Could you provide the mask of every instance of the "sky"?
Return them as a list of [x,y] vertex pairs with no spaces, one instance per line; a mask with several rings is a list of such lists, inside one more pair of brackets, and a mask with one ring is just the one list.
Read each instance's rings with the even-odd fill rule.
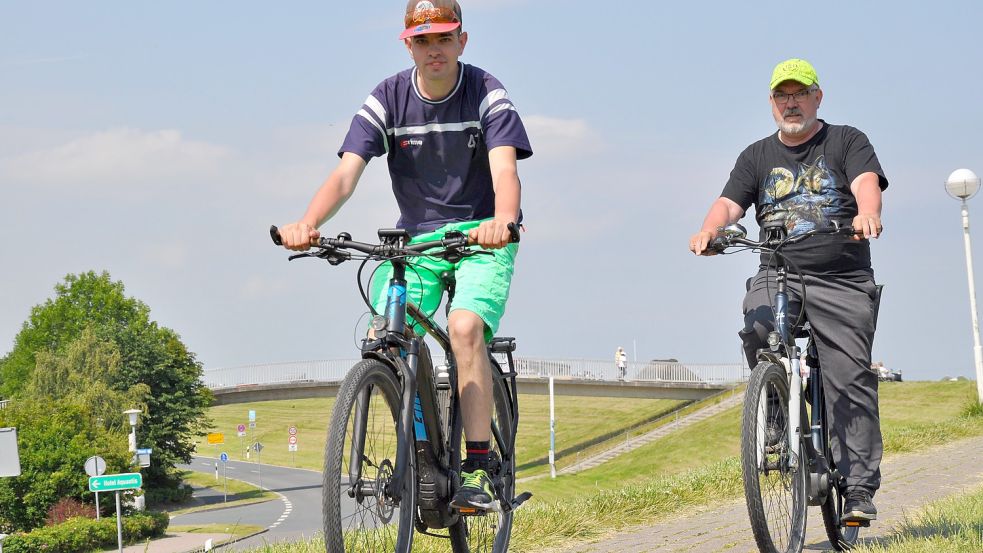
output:
[[[745,146],[775,131],[767,99],[770,70],[782,59],[801,56],[815,64],[825,95],[819,117],[866,132],[891,183],[884,195],[884,236],[871,245],[876,277],[885,287],[872,357],[916,380],[974,375],[972,328],[959,202],[947,195],[942,184],[952,171],[965,167],[983,175],[983,55],[980,2],[832,1],[815,4],[779,2],[592,2],[549,0],[461,0],[469,42],[461,59],[491,72],[504,83],[527,128],[535,155],[519,163],[526,226],[501,335],[516,336],[521,356],[609,359],[620,344],[632,359],[675,358],[688,363],[739,363],[744,281],[757,268],[755,254],[697,259],[686,247]],[[54,295],[54,286],[70,273],[106,271],[151,308],[153,319],[177,332],[207,369],[271,362],[354,357],[364,322],[352,263],[336,267],[314,260],[291,261],[268,240],[267,227],[297,220],[329,171],[351,119],[375,84],[412,64],[399,40],[404,1],[365,2],[2,2],[0,12],[0,353],[9,351],[31,308]],[[351,200],[321,231],[368,241],[398,218],[384,159],[372,160]],[[973,238],[983,245],[983,202],[969,200]]]

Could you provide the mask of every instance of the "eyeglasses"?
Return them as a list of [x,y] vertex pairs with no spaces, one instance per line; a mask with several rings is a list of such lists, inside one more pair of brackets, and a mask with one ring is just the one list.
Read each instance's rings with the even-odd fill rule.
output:
[[787,104],[790,99],[794,97],[796,103],[800,103],[806,100],[814,89],[804,89],[791,94],[779,91],[774,91],[771,96],[774,101],[778,104]]
[[408,28],[427,23],[458,23],[460,21],[454,9],[445,7],[413,10],[407,13],[404,20],[406,28]]

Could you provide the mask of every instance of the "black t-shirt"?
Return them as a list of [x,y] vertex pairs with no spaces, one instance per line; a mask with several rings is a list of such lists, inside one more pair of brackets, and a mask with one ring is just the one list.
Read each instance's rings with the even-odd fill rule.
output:
[[[776,133],[752,144],[741,153],[721,194],[746,210],[753,204],[759,226],[774,217],[784,218],[790,236],[818,227],[823,228],[831,226],[833,220],[849,226],[858,212],[857,202],[849,187],[856,177],[869,171],[878,175],[881,189],[887,189],[888,183],[871,144],[862,132],[850,126],[827,124],[821,120],[823,128],[806,143],[792,147],[783,144]],[[842,236],[816,235],[784,249],[786,258],[805,274],[822,275],[853,275],[871,272],[869,241],[856,241]],[[770,255],[762,254],[762,265],[766,264]]]

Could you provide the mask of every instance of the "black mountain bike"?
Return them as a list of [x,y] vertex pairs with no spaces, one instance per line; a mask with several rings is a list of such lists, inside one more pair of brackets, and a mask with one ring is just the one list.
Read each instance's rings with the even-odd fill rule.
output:
[[[816,229],[789,237],[783,220],[762,224],[765,240],[749,241],[742,225],[728,225],[710,244],[710,250],[721,253],[732,247],[772,253],[775,267],[774,313],[777,328],[768,337],[769,347],[758,351],[758,363],[752,371],[743,406],[741,445],[742,474],[751,527],[760,551],[770,553],[798,553],[804,545],[808,506],[820,506],[827,535],[835,550],[848,550],[858,541],[860,526],[869,526],[869,522],[841,521],[844,503],[845,481],[836,468],[831,453],[829,423],[822,383],[822,369],[808,322],[802,324],[807,295],[803,283],[802,302],[798,321],[790,322],[787,277],[790,268],[782,253],[783,248],[817,234],[854,235],[853,228]],[[796,338],[807,339],[804,364]],[[881,289],[878,285],[874,311],[875,322]]]
[[[335,238],[320,238],[312,251],[291,256],[321,258],[334,265],[353,259],[363,260],[358,272],[359,289],[372,314],[371,327],[375,332],[361,343],[362,360],[349,370],[338,392],[328,429],[323,478],[323,521],[327,552],[411,552],[415,531],[448,540],[454,553],[482,552],[501,553],[508,551],[514,510],[532,494],[515,495],[515,443],[518,419],[518,402],[513,355],[516,339],[509,337],[493,338],[488,347],[493,373],[492,451],[495,461],[489,471],[495,490],[495,500],[488,510],[452,508],[449,502],[460,485],[460,467],[465,444],[456,368],[448,334],[407,297],[406,279],[413,257],[432,256],[455,262],[465,257],[491,253],[467,248],[469,239],[461,232],[449,232],[440,240],[411,244],[409,234],[403,229],[379,229],[380,244],[356,243],[346,232]],[[361,283],[362,270],[369,261],[390,261],[392,270],[385,313],[376,313]],[[423,337],[412,332],[413,321],[422,326],[444,352],[447,365],[434,367]],[[452,275],[440,275],[448,290],[448,310],[453,297]],[[274,242],[281,245],[276,227],[270,228]],[[518,241],[518,230],[511,225],[512,241]],[[503,370],[495,356],[504,357],[507,370]]]

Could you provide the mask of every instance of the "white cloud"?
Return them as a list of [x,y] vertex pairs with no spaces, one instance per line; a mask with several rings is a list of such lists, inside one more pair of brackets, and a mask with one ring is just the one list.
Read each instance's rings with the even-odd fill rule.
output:
[[20,185],[42,185],[73,188],[84,184],[89,192],[94,189],[113,190],[125,185],[128,191],[143,184],[157,183],[162,180],[193,176],[206,177],[216,174],[233,155],[229,148],[200,141],[186,139],[180,131],[171,129],[149,131],[129,128],[116,128],[86,135],[56,146],[0,158],[0,181]]
[[557,157],[564,157],[583,156],[585,152],[595,152],[604,146],[603,142],[595,131],[582,119],[563,119],[537,115],[522,116],[523,122],[526,128],[536,156]]

